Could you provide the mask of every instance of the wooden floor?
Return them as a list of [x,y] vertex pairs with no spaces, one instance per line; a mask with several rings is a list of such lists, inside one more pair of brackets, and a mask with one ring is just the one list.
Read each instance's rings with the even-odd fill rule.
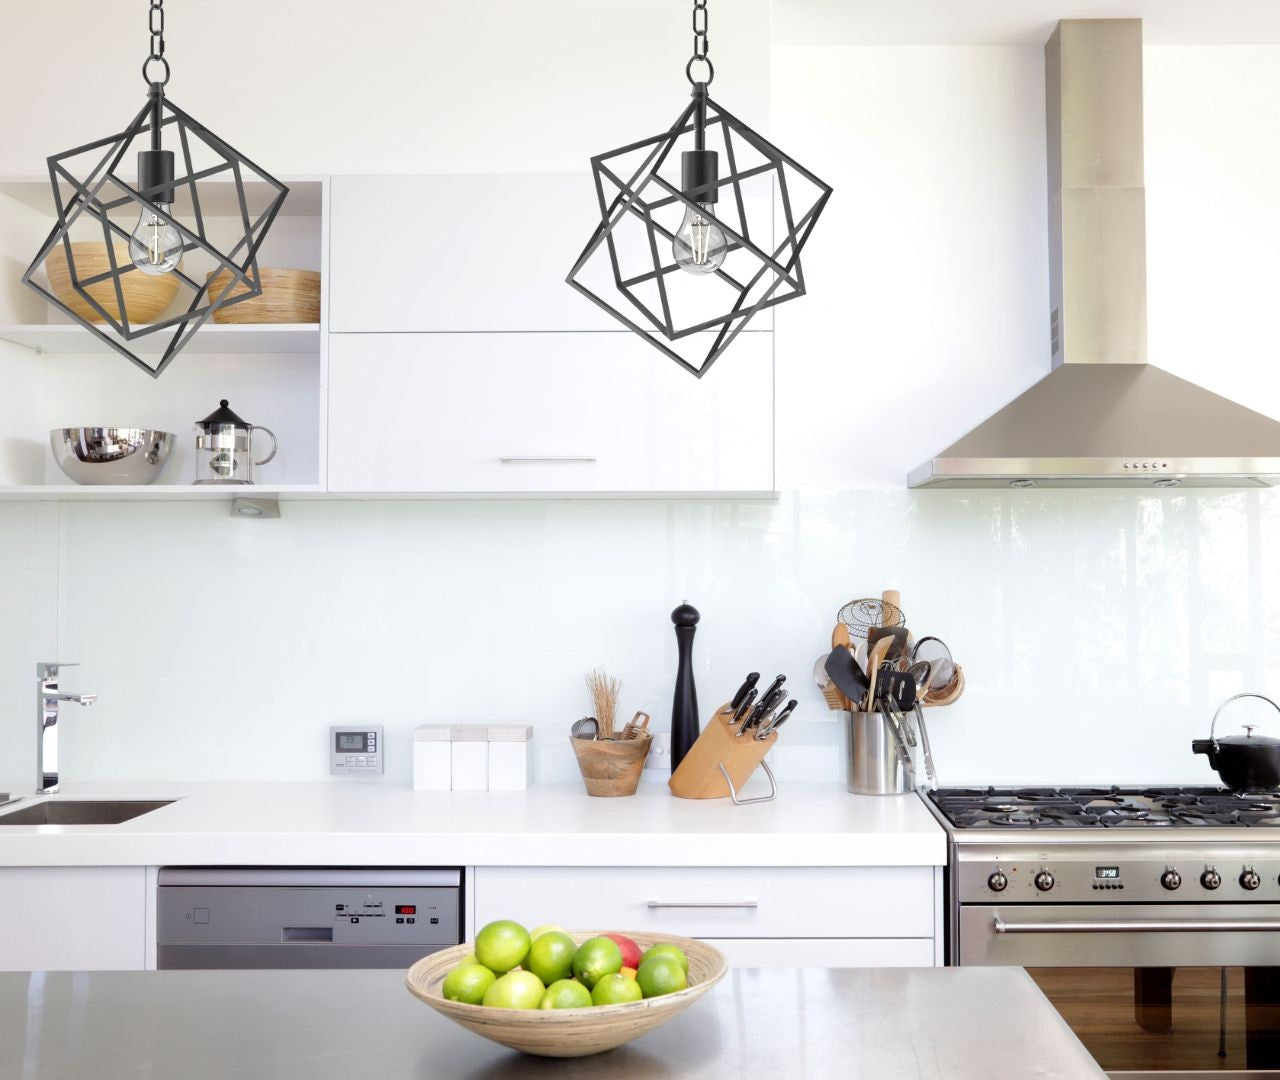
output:
[[1162,1033],[1145,1031],[1134,1019],[1134,970],[1129,968],[1029,969],[1030,974],[1104,1070],[1183,1068],[1209,1071],[1245,1068],[1243,968],[1228,970],[1227,1057],[1218,1058],[1220,1015],[1220,968],[1178,968],[1174,974],[1172,1030]]

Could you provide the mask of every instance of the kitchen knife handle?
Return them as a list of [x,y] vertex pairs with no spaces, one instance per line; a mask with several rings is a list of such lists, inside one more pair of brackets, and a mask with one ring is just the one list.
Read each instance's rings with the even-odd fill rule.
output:
[[649,900],[646,906],[651,909],[755,909],[759,906],[757,900],[725,901],[714,901],[702,902],[694,901],[680,902]]
[[750,672],[731,701],[730,706],[735,713],[746,697],[748,693],[757,683],[760,677],[759,672]]

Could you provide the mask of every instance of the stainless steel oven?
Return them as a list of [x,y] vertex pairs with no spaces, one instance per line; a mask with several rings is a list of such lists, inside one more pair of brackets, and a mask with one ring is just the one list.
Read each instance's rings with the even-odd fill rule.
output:
[[960,791],[929,792],[928,800],[949,832],[947,953],[950,964],[1025,966],[1105,1071],[1126,1078],[1279,1075],[1280,1043],[1280,795],[1239,796],[1217,790],[1040,789]]

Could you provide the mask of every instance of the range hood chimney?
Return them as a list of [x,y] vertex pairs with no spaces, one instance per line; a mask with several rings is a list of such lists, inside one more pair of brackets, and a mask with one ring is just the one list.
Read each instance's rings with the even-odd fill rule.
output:
[[910,475],[910,487],[990,488],[1013,487],[1266,487],[1280,481],[1280,423],[1147,363],[1142,20],[1061,20],[1046,45],[1051,310],[1049,319],[1052,371],[1034,386]]

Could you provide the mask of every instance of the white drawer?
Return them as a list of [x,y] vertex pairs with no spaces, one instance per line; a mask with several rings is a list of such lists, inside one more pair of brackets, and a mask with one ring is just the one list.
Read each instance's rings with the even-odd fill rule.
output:
[[730,964],[736,967],[817,967],[821,968],[898,967],[934,967],[934,941],[930,938],[879,939],[874,938],[792,939],[772,938],[702,938],[709,944],[721,949]]
[[507,917],[529,926],[552,923],[574,929],[637,930],[709,938],[932,938],[934,934],[933,868],[927,867],[789,868],[479,868],[475,872],[476,926]]

